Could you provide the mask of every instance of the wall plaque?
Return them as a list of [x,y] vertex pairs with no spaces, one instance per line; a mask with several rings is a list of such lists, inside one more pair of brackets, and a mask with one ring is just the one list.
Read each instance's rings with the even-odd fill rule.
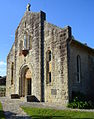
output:
[[55,89],[51,89],[51,95],[57,95],[57,90]]

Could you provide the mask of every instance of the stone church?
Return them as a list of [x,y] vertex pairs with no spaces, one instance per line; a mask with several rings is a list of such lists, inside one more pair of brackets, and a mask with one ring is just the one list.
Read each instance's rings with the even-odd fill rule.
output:
[[93,92],[94,86],[94,49],[91,48],[86,45],[88,44],[83,44],[75,40],[73,36],[72,35],[71,27],[69,26],[63,27],[65,28],[60,28],[46,21],[46,14],[42,11],[35,13],[31,11],[30,10],[30,4],[28,4],[27,7],[26,11],[17,28],[15,34],[15,40],[13,45],[7,57],[7,69],[6,90],[6,96],[10,98],[14,94],[18,95],[20,99],[24,101],[24,100],[27,101],[27,97],[34,96],[38,101],[43,102],[66,104],[71,100],[73,91],[78,92],[80,92],[86,95],[93,96],[94,96],[94,90]]

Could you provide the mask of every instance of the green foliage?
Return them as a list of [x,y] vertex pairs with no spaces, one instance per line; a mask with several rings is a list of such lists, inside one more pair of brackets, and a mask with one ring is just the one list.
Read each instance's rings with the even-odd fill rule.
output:
[[74,96],[72,101],[67,105],[69,108],[73,108],[84,109],[94,109],[94,104],[91,100],[87,100],[89,99],[84,95],[80,93],[77,93],[76,96]]
[[32,119],[79,119],[77,118],[82,119],[84,119],[89,118],[87,119],[91,118],[89,119],[94,119],[94,112],[84,112],[78,111],[64,110],[60,110],[50,109],[38,108],[26,107],[22,107],[22,108],[26,113],[32,117]]
[[0,103],[0,119],[5,119],[4,110],[3,112],[1,101]]

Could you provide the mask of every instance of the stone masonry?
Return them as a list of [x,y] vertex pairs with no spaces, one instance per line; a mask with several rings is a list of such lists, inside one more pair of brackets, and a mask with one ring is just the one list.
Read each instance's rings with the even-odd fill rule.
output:
[[[28,95],[34,96],[40,101],[46,102],[53,103],[65,104],[66,105],[71,98],[72,96],[72,91],[80,91],[86,94],[91,95],[93,94],[91,87],[93,87],[92,83],[94,79],[93,73],[94,71],[94,50],[84,45],[73,39],[71,29],[72,28],[68,26],[64,28],[60,28],[54,25],[47,22],[46,19],[46,15],[44,12],[40,11],[39,13],[35,13],[30,11],[29,5],[28,4],[27,9],[19,25],[16,30],[15,35],[15,40],[13,45],[7,57],[7,70],[6,91],[6,96],[10,98],[12,94],[18,94],[20,97],[20,99],[26,99]],[[77,68],[77,58],[78,54],[81,59],[80,64],[78,62],[78,71]],[[78,75],[78,80],[80,81],[76,82],[77,78]]]

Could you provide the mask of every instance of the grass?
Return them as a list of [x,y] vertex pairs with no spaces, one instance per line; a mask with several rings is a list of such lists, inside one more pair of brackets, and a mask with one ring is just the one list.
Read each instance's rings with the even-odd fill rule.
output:
[[94,119],[94,112],[85,112],[77,111],[63,110],[59,110],[49,109],[37,108],[23,107],[22,108],[26,113],[32,117],[32,119],[74,119],[72,118],[77,119],[79,118],[80,119]]
[[0,119],[5,119],[4,112],[2,108],[2,105],[0,101]]

